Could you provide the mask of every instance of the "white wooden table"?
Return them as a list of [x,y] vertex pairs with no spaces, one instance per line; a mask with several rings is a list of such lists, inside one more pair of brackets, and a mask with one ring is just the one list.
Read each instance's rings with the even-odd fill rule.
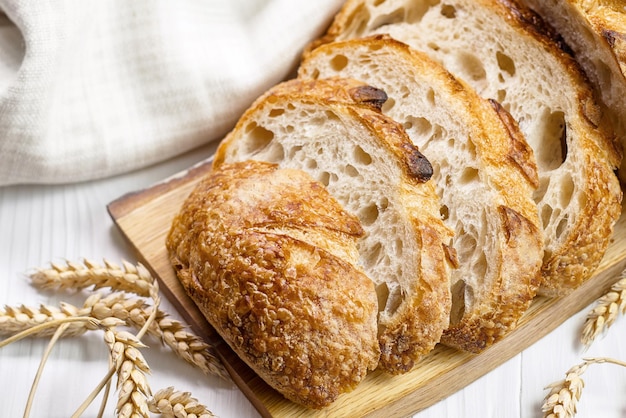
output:
[[[25,273],[36,267],[45,267],[52,261],[92,259],[98,261],[105,258],[118,263],[123,259],[133,262],[137,261],[107,213],[106,205],[126,193],[146,188],[208,157],[214,149],[210,146],[153,167],[111,178],[79,184],[19,186],[0,188],[0,306],[57,304],[62,300],[81,305],[85,296],[37,291],[28,282]],[[419,418],[464,417],[541,417],[540,409],[547,384],[564,377],[564,372],[587,356],[603,356],[626,360],[625,320],[620,319],[605,337],[597,341],[587,352],[583,352],[578,339],[587,308],[533,346],[452,396],[414,415]],[[44,371],[30,417],[69,417],[107,372],[107,351],[99,331],[74,339],[65,339],[56,346]],[[153,391],[173,385],[179,390],[189,391],[217,415],[224,418],[257,417],[257,413],[238,388],[217,378],[207,377],[180,360],[167,350],[156,345],[144,354],[153,371],[148,378]],[[17,417],[22,416],[30,387],[47,341],[27,339],[0,349],[0,417]],[[624,417],[626,413],[626,369],[611,365],[593,365],[583,375],[586,385],[579,407],[579,417]],[[180,318],[167,301],[163,300],[161,308]],[[112,416],[116,398],[112,394],[106,416]],[[83,416],[95,417],[99,399]]]

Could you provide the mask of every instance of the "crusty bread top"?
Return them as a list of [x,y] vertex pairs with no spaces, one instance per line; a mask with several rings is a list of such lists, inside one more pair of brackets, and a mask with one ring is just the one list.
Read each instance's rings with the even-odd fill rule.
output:
[[550,36],[538,15],[510,0],[454,0],[443,2],[430,2],[426,0],[348,0],[323,38],[318,43],[385,33],[439,60],[452,73],[469,84],[483,96],[499,102],[517,121],[528,142],[533,148],[537,162],[540,185],[535,194],[545,238],[542,293],[549,295],[566,294],[590,277],[597,267],[609,243],[615,223],[621,211],[621,190],[614,172],[621,160],[621,150],[602,123],[602,114],[584,74],[572,56]]
[[384,90],[390,96],[382,111],[404,125],[411,138],[433,164],[433,176],[445,213],[444,222],[456,232],[453,245],[457,251],[459,268],[452,271],[453,300],[451,326],[444,335],[441,342],[476,353],[497,341],[513,328],[534,297],[539,281],[543,247],[543,240],[536,205],[531,196],[537,184],[537,173],[532,150],[528,147],[515,122],[501,107],[482,98],[429,57],[385,35],[371,37],[328,43],[308,52],[299,69],[298,76],[304,78],[349,77],[359,79]]
[[357,219],[345,212],[320,184],[299,170],[278,169],[276,165],[259,162],[245,162],[222,166],[208,174],[189,196],[174,220],[166,242],[172,263],[183,286],[208,320],[241,358],[272,386],[289,399],[311,408],[320,408],[332,402],[342,393],[352,390],[378,362],[379,352],[377,337],[377,297],[373,282],[354,264],[358,259],[356,242],[364,232]]
[[432,174],[432,167],[410,140],[400,125],[380,112],[381,101],[375,98],[386,97],[385,93],[355,80],[334,79],[330,80],[292,80],[279,84],[254,103],[220,145],[215,155],[214,168],[224,163],[252,159],[278,163],[282,166],[305,170],[314,178],[321,181],[346,210],[358,216],[365,231],[365,237],[358,242],[360,264],[375,283],[379,298],[379,341],[381,349],[380,368],[392,373],[401,373],[410,370],[423,355],[431,351],[448,325],[450,308],[449,264],[454,252],[448,245],[453,233],[440,220],[440,205],[432,183],[428,180]]

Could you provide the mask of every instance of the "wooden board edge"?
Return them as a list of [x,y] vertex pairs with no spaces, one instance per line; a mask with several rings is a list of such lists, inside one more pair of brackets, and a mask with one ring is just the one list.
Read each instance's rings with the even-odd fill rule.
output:
[[202,161],[190,168],[158,183],[143,189],[125,194],[109,203],[106,207],[109,215],[117,225],[116,220],[122,218],[130,213],[135,209],[148,203],[153,199],[158,197],[185,184],[196,180],[211,170],[213,157]]

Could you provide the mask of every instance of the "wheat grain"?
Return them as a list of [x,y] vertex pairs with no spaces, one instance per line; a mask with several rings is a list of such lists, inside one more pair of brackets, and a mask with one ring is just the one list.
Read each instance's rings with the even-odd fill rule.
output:
[[544,389],[551,389],[544,399],[542,410],[545,418],[569,418],[575,416],[577,409],[577,404],[580,399],[584,386],[584,382],[581,376],[591,364],[610,363],[626,367],[626,362],[609,358],[601,357],[595,358],[587,358],[581,363],[572,367],[566,373],[565,379],[552,383]]
[[610,289],[607,293],[597,300],[596,305],[588,314],[584,325],[581,337],[581,341],[585,347],[589,347],[598,336],[607,331],[610,326],[614,323],[619,314],[626,314],[626,270],[620,274],[620,278]]
[[207,418],[215,416],[207,407],[199,403],[197,399],[193,398],[189,392],[182,392],[176,391],[172,386],[168,388],[158,391],[148,403],[150,412],[161,414],[164,418],[184,417],[191,418],[195,417],[200,418]]
[[138,348],[145,347],[136,336],[124,331],[118,331],[112,328],[105,330],[104,342],[109,346],[110,355],[117,377],[118,400],[116,409],[120,418],[135,416],[148,418],[148,399],[151,395],[151,391],[144,375],[151,370]]
[[63,264],[59,263],[51,263],[50,268],[44,268],[36,269],[30,276],[33,285],[41,289],[60,290],[77,290],[89,288],[98,289],[108,287],[114,290],[134,293],[140,296],[150,296],[150,292],[154,279],[148,270],[140,263],[136,265],[123,261],[121,267],[105,259],[103,266],[86,259],[81,263],[67,261]]

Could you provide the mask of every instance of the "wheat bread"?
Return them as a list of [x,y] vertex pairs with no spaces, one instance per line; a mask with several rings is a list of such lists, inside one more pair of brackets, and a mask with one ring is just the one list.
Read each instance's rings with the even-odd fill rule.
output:
[[538,207],[545,240],[540,293],[550,296],[567,294],[591,276],[598,265],[610,241],[614,225],[621,212],[621,189],[614,171],[620,164],[621,152],[608,128],[602,124],[601,111],[583,72],[553,31],[537,14],[511,0],[452,0],[443,2],[428,0],[348,0],[333,22],[326,35],[312,44],[311,49],[323,43],[378,34],[388,34],[439,61],[458,78],[464,80],[482,96],[499,102],[514,117],[535,154],[538,168],[539,184],[534,197]]
[[387,36],[378,36],[325,44],[310,52],[300,65],[298,76],[304,78],[348,77],[358,79],[384,90],[389,98],[383,107],[383,112],[403,124],[412,141],[430,161],[433,167],[433,179],[443,206],[444,222],[456,232],[453,244],[457,254],[459,267],[452,272],[453,299],[451,325],[442,338],[442,343],[473,352],[479,352],[500,339],[514,327],[531,302],[539,285],[543,251],[543,238],[536,205],[532,198],[538,179],[532,150],[526,144],[514,121],[501,107],[482,98],[429,57]]
[[453,233],[440,221],[439,202],[432,182],[428,180],[432,174],[432,166],[411,142],[402,127],[379,111],[387,96],[383,91],[350,79],[328,80],[291,80],[278,85],[261,97],[244,113],[236,126],[221,143],[216,153],[213,168],[219,168],[222,164],[253,159],[277,163],[282,167],[301,169],[323,184],[345,209],[358,217],[366,234],[357,244],[360,256],[359,264],[375,284],[379,302],[378,316],[380,356],[379,368],[391,373],[402,373],[412,369],[419,360],[439,342],[443,330],[448,327],[451,302],[449,275],[454,254],[449,245]]
[[280,169],[274,164],[251,161],[222,166],[204,177],[186,200],[173,221],[166,243],[171,261],[184,288],[210,323],[241,358],[267,382],[289,399],[311,408],[321,408],[332,402],[342,393],[352,390],[378,363],[377,315],[378,307],[374,284],[356,264],[358,257],[356,242],[364,233],[357,219],[343,210],[322,185],[300,170]]

